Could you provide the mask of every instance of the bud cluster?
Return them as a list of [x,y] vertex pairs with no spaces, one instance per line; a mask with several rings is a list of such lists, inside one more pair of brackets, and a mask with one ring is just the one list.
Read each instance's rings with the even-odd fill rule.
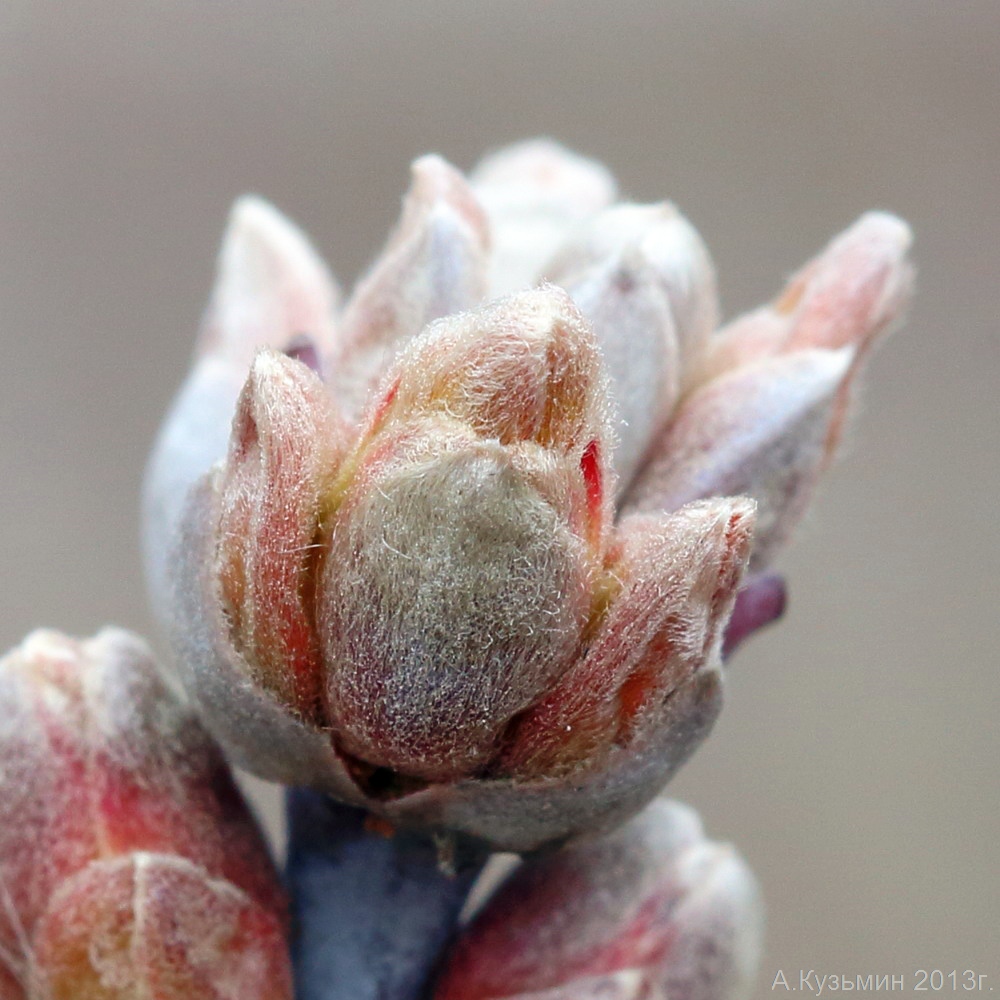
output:
[[799,273],[775,302],[720,329],[712,260],[696,231],[673,206],[615,203],[615,184],[603,168],[544,141],[499,151],[466,178],[437,156],[418,159],[396,232],[346,303],[303,235],[266,203],[246,198],[235,207],[195,367],[164,427],[147,479],[146,541],[153,599],[172,636],[176,671],[211,729],[240,763],[270,779],[308,785],[402,823],[457,830],[503,849],[528,850],[590,830],[612,828],[647,803],[709,730],[720,706],[722,652],[781,612],[783,588],[766,570],[798,521],[836,447],[855,376],[871,345],[902,311],[909,287],[907,226],[885,213],[866,214]]

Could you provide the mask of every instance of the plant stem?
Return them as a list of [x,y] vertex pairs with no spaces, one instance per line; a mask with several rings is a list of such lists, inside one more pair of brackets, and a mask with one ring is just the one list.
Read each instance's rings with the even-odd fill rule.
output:
[[289,849],[286,877],[292,899],[294,927],[293,953],[297,1000],[420,1000],[442,952],[454,933],[459,912],[488,855],[470,848],[454,858],[453,873],[442,870],[440,846],[431,837],[403,830],[387,836],[371,830],[366,811],[339,804],[315,792],[292,788],[287,794]]

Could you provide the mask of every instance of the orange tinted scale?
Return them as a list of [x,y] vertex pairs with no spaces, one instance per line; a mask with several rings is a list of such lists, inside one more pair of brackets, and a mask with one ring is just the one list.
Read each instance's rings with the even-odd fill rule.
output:
[[628,677],[623,684],[619,692],[620,720],[623,727],[627,730],[631,722],[641,709],[648,703],[651,690],[656,682],[657,674],[654,669],[649,667],[639,669]]
[[[132,953],[136,930],[133,905],[134,891],[133,870],[128,868],[111,873],[110,879],[84,877],[61,899],[59,909],[50,909],[36,938],[36,962],[43,981],[42,995],[48,1000],[137,1000],[145,995],[132,962]],[[129,982],[123,976],[110,976],[106,974],[109,969],[131,969],[136,973]]]
[[789,315],[798,307],[804,295],[811,273],[811,268],[810,273],[801,275],[787,286],[773,303],[773,310],[782,315]]
[[396,830],[394,825],[384,818],[370,814],[365,818],[364,825],[365,830],[373,835],[380,836],[385,839],[390,839],[394,837]]
[[581,422],[587,398],[587,374],[580,359],[575,356],[565,340],[557,339],[550,345],[547,355],[548,378],[546,387],[545,404],[540,426],[535,435],[535,441],[546,447],[565,447],[574,445],[575,432]]
[[[310,625],[301,608],[286,599],[277,609],[276,622],[266,623],[276,627],[274,635],[268,635],[269,628],[256,637],[257,653],[261,668],[279,675],[286,672],[291,674],[294,703],[291,707],[304,718],[312,718],[319,700],[319,675],[318,658]],[[260,579],[256,600],[264,602],[273,594],[297,594],[300,590],[301,577],[310,578],[308,573],[303,574],[301,566],[281,560],[267,560],[261,566]],[[273,543],[280,546],[279,525],[267,525],[276,529]]]

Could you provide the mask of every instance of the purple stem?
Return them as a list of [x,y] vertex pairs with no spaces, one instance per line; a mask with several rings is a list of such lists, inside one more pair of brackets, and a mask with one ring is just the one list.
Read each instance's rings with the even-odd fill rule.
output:
[[763,573],[750,579],[738,593],[732,614],[724,638],[722,656],[726,660],[742,642],[757,630],[775,621],[783,615],[787,602],[786,586],[782,576],[775,573]]
[[441,870],[438,845],[429,837],[405,831],[387,837],[366,827],[367,812],[333,802],[321,794],[298,789],[288,790],[289,850],[286,879],[292,898],[294,935],[292,948],[297,1000],[417,1000],[423,996],[442,952],[454,934],[459,913],[473,883],[488,856],[474,849],[454,859],[454,875]]
[[305,364],[322,378],[323,374],[321,361],[318,349],[314,340],[306,334],[296,334],[283,351],[286,355]]

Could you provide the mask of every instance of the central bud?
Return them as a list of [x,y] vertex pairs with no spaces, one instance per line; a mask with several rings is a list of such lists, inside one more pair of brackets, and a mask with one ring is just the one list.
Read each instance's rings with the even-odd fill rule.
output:
[[326,673],[329,716],[344,748],[374,764],[431,780],[443,780],[475,772],[493,756],[499,736],[513,715],[532,704],[563,671],[574,655],[589,611],[590,582],[582,540],[571,532],[563,517],[527,482],[498,443],[483,442],[463,450],[418,462],[392,463],[346,497],[330,539],[318,613]]

